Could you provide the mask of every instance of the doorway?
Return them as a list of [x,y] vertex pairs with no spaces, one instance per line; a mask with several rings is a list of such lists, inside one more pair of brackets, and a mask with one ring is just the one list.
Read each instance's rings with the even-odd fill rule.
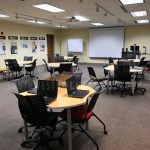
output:
[[47,53],[48,57],[48,63],[52,62],[53,61],[54,51],[54,35],[47,34],[46,37],[47,35],[47,45],[48,55]]

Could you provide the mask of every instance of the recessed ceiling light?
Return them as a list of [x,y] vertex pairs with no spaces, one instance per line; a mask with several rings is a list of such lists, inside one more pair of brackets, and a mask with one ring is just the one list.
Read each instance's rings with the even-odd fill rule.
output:
[[6,15],[1,14],[0,13],[0,18],[6,18],[11,17]]
[[144,3],[144,0],[119,0],[121,1],[123,5],[133,4]]
[[145,11],[138,11],[136,12],[131,12],[131,15],[134,17],[147,16],[147,12]]
[[80,16],[76,16],[74,17],[80,21],[88,21],[91,20],[84,17]]
[[103,26],[105,24],[99,23],[91,23],[92,25],[99,26]]
[[51,12],[64,12],[65,10],[52,6],[48,4],[40,4],[38,5],[31,5],[34,7],[44,10]]
[[147,19],[145,20],[137,20],[137,23],[141,24],[144,23],[149,23],[149,20]]
[[30,23],[41,24],[46,24],[46,22],[38,21],[32,20],[28,20],[30,21],[26,21]]

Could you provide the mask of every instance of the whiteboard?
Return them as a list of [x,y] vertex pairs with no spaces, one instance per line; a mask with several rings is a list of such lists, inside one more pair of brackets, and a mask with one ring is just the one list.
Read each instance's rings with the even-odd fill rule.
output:
[[83,52],[83,40],[81,39],[68,39],[68,52]]
[[110,57],[117,58],[121,58],[122,54],[122,49],[124,46],[124,29],[123,27],[119,27],[117,28],[105,28],[93,30],[89,30],[89,57],[93,57],[97,58],[99,57],[103,58]]

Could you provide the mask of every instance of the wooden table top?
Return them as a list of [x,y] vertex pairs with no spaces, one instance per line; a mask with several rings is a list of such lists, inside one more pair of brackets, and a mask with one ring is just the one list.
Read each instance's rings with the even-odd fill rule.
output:
[[32,63],[34,61],[26,61],[22,60],[24,61],[18,61],[18,63],[24,65]]
[[5,68],[0,68],[0,72],[3,72],[9,70]]
[[[48,67],[57,68],[58,68],[60,67],[60,63],[58,62],[54,62],[52,63],[48,63]],[[61,64],[66,64],[70,63],[68,64],[72,63],[72,65],[73,67],[77,65],[77,64],[71,62],[61,62]]]
[[[85,90],[89,90],[89,93],[83,98],[77,98],[69,97],[67,93],[67,89],[65,88],[58,87],[60,88],[58,88],[58,92],[57,99],[53,102],[48,105],[47,106],[52,109],[70,108],[73,107],[81,105],[86,103],[88,97],[96,92],[94,89],[88,86],[83,85],[79,85],[78,88],[79,89]],[[24,93],[19,93],[24,96],[30,95],[34,95],[36,94],[32,94],[27,92],[22,92]]]
[[[131,66],[130,71],[131,73],[142,72],[143,70],[143,68],[141,67],[136,67],[136,65],[133,69]],[[110,71],[114,71],[114,65],[110,65],[104,68],[107,70]]]

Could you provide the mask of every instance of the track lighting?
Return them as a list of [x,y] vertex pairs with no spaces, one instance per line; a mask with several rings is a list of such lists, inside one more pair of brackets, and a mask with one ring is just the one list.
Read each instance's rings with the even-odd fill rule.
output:
[[96,12],[99,12],[99,8],[97,3],[96,8]]

